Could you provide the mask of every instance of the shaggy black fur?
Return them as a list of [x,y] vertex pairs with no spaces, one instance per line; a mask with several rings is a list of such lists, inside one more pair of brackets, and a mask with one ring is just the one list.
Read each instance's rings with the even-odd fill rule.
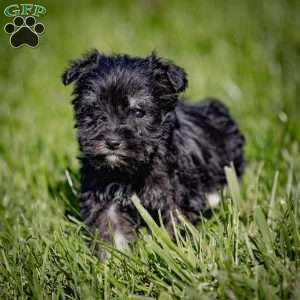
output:
[[159,58],[153,53],[144,59],[122,55],[107,56],[95,50],[86,55],[83,59],[73,61],[63,75],[63,81],[66,86],[75,80],[73,107],[75,112],[75,120],[80,148],[81,176],[81,209],[83,218],[90,227],[99,230],[102,239],[111,241],[111,231],[121,237],[122,243],[132,239],[134,228],[142,225],[141,221],[130,200],[132,195],[136,193],[144,206],[157,221],[159,209],[166,227],[171,230],[170,213],[177,209],[183,213],[191,222],[195,222],[207,207],[206,195],[219,189],[226,183],[224,167],[233,163],[239,177],[242,173],[244,165],[243,158],[243,149],[244,139],[235,123],[231,118],[227,108],[218,100],[208,99],[193,105],[184,103],[178,99],[178,94],[186,89],[187,83],[186,72],[168,60]]

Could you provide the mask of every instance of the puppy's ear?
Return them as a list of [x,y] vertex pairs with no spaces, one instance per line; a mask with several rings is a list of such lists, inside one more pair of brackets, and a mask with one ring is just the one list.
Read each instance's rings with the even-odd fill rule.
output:
[[94,49],[86,54],[82,59],[75,60],[71,61],[69,66],[65,71],[62,76],[62,80],[64,85],[68,85],[69,84],[75,80],[79,79],[80,76],[88,71],[94,67],[98,64],[101,57],[101,55],[98,51],[98,50]]
[[166,59],[157,57],[155,53],[156,52],[152,52],[148,58],[150,68],[151,68],[154,79],[161,89],[165,88],[165,92],[170,93],[178,93],[183,91],[186,89],[188,82],[186,73],[184,69],[176,65],[171,61]]

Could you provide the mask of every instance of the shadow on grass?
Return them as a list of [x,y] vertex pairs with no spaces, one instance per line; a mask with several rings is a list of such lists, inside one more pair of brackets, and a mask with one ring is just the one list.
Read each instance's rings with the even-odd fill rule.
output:
[[79,197],[79,176],[77,171],[70,169],[65,169],[63,178],[52,183],[50,181],[48,184],[48,189],[49,193],[53,198],[63,202],[65,206],[65,210],[64,214],[67,218],[67,216],[72,216],[78,220],[83,221],[80,214]]

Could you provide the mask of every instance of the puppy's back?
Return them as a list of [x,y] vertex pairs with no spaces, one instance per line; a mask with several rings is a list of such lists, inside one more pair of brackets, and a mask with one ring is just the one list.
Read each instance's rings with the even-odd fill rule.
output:
[[195,104],[188,104],[181,102],[178,106],[177,113],[181,116],[180,118],[184,123],[189,125],[190,136],[193,136],[196,140],[198,137],[198,144],[204,148],[213,150],[211,151],[217,155],[214,157],[219,158],[218,166],[219,164],[222,169],[222,173],[224,167],[233,163],[238,176],[242,175],[244,168],[244,157],[243,150],[245,139],[241,133],[237,124],[232,118],[227,107],[223,103],[216,99],[212,98],[207,98],[202,101]]

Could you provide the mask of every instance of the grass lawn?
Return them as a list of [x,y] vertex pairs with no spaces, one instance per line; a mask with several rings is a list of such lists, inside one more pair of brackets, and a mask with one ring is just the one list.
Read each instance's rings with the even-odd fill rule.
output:
[[[300,299],[300,55],[300,2],[296,0],[211,1],[149,1],[63,1],[38,1],[48,9],[47,14],[39,19],[46,27],[38,48],[10,48],[8,35],[0,29],[0,281],[0,299],[261,299]],[[177,243],[171,242],[163,229],[154,224],[143,209],[138,206],[153,234],[149,235],[144,231],[131,252],[123,254],[111,248],[111,259],[104,263],[100,262],[86,245],[86,240],[90,238],[80,219],[77,202],[78,178],[77,145],[73,128],[70,89],[62,85],[60,77],[69,59],[78,57],[82,52],[95,47],[104,52],[122,52],[143,56],[156,49],[159,55],[171,58],[189,73],[189,87],[185,95],[188,99],[198,99],[207,95],[219,97],[226,103],[245,134],[247,141],[246,149],[247,167],[243,181],[238,185],[233,170],[227,170],[229,185],[223,192],[223,204],[195,228],[182,221],[185,234],[178,234]],[[1,13],[11,1],[0,1]],[[12,20],[2,15],[1,26]]]

